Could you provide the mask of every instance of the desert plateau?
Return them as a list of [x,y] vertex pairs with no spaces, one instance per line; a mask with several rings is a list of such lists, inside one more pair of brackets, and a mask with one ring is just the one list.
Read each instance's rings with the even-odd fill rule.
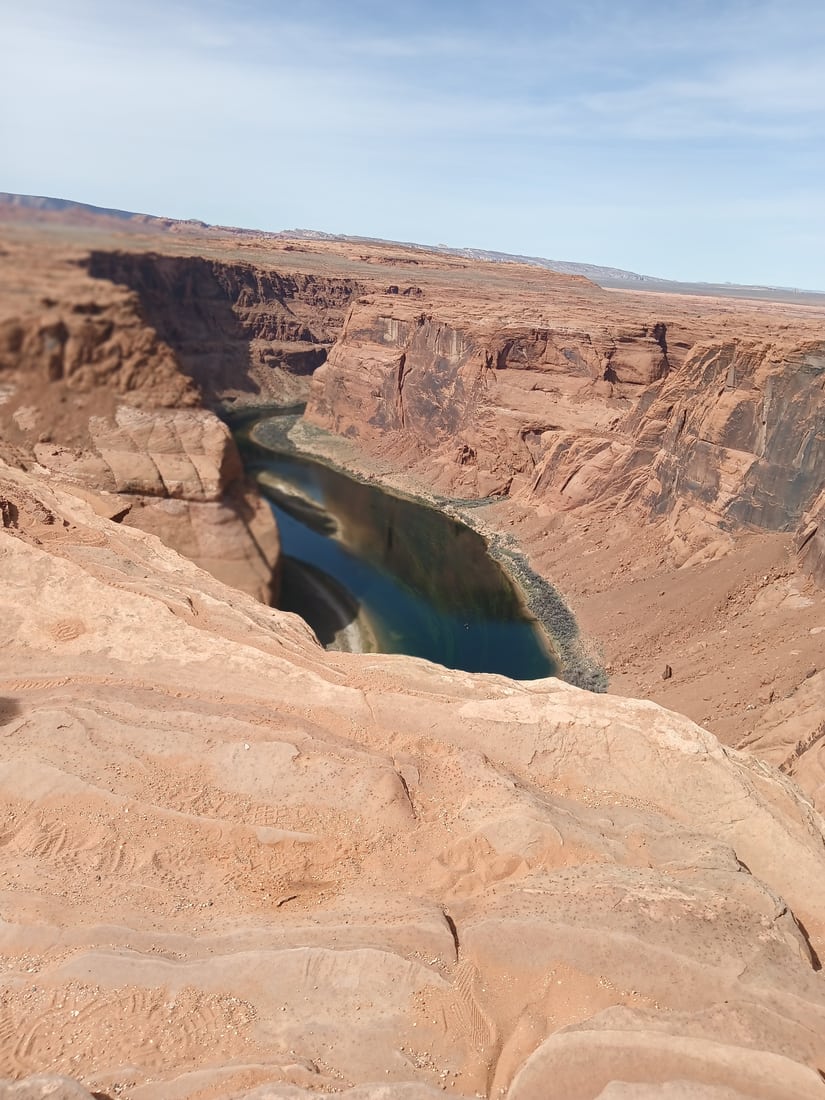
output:
[[[0,221],[0,1088],[3,1100],[321,1100],[476,1100],[806,1100],[825,1097],[825,310],[825,295],[599,278],[487,254],[309,232],[261,233],[3,194]],[[264,479],[254,479],[237,425],[289,407],[292,452],[439,512],[486,541],[558,674],[483,672],[386,650],[369,631],[329,649],[288,606],[291,576]],[[356,505],[348,523],[377,559],[417,545],[401,519],[392,546],[374,545]],[[444,586],[460,587],[461,562]]]

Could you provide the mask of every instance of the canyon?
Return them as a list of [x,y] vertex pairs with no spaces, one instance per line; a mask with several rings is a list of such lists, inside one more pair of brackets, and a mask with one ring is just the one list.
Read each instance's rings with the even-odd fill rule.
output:
[[[446,1094],[531,1100],[553,1087],[566,1097],[825,1096],[825,994],[819,961],[825,942],[823,778],[825,583],[825,301],[781,302],[604,289],[578,276],[377,242],[296,238],[0,204],[0,491],[4,632],[0,663],[0,809],[2,820],[0,1095],[281,1098],[341,1094],[356,1100],[412,1100]],[[221,418],[228,408],[307,401],[296,443],[359,476],[438,503],[517,551],[561,592],[578,622],[583,650],[608,673],[608,693],[596,695],[556,679],[527,682],[466,674],[397,655],[325,653],[300,619],[275,609],[279,535]]]

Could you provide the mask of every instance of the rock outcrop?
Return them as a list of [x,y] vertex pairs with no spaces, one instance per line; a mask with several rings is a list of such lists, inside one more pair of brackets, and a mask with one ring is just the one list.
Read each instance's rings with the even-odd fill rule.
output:
[[[141,410],[121,405],[116,411],[114,424],[104,418],[92,418],[89,423],[90,449],[76,453],[50,444],[36,444],[34,452],[39,464],[65,479],[67,489],[77,485],[90,490],[103,490],[107,516],[153,534],[220,579],[270,604],[277,596],[279,539],[268,505],[246,484],[238,452],[229,430],[214,414],[201,410]],[[101,506],[92,498],[87,498],[99,512]]]
[[821,586],[825,587],[825,489],[814,502],[800,524],[797,541],[798,552],[803,569],[812,575]]
[[260,400],[275,399],[282,403],[305,396],[305,384],[300,381],[324,361],[340,330],[347,307],[361,288],[355,279],[287,273],[251,264],[136,252],[109,252],[94,250],[88,258],[88,272],[95,278],[127,286],[137,294],[143,317],[174,351],[185,372],[195,381],[207,402],[254,395]]
[[147,321],[136,294],[86,275],[74,259],[41,247],[31,256],[24,250],[0,258],[0,276],[11,282],[27,260],[31,286],[24,295],[4,294],[0,314],[0,426],[7,459],[10,444],[17,444],[17,460],[25,465],[36,462],[110,518],[150,531],[224,580],[269,603],[277,593],[278,534],[270,511],[245,481],[237,450],[226,426],[202,406],[203,394],[185,371],[176,352]]
[[[5,405],[19,435],[83,447],[86,443],[78,402],[111,421],[120,402],[141,407],[217,406],[227,401],[288,403],[310,393],[308,421],[357,441],[365,452],[392,457],[434,489],[467,498],[505,496],[558,515],[596,516],[602,524],[629,512],[664,531],[677,565],[714,556],[729,545],[728,532],[750,528],[798,532],[807,568],[818,578],[822,571],[817,523],[823,436],[818,412],[825,370],[821,309],[606,292],[585,280],[514,265],[488,265],[483,280],[467,261],[377,247],[360,255],[353,243],[319,242],[299,247],[280,241],[256,248],[243,237],[250,261],[235,259],[240,243],[231,237],[210,249],[221,258],[157,251],[158,234],[152,251],[130,237],[131,249],[97,247],[68,260],[50,251],[48,277],[32,275],[26,310],[11,311],[0,334],[0,367],[54,383],[43,407],[15,381],[17,396]],[[20,255],[6,261],[19,270]],[[40,305],[32,311],[35,285]]]
[[76,1078],[90,1091],[136,1097],[294,1097],[336,1094],[414,1100],[440,1094],[540,1099],[552,1085],[569,1098],[645,1095],[825,1097],[825,989],[817,958],[825,948],[825,834],[822,820],[787,777],[654,704],[592,695],[554,680],[526,683],[454,673],[412,658],[326,654],[301,622],[227,588],[152,537],[98,517],[86,503],[25,472],[4,466],[0,475],[3,645],[0,649],[0,859],[3,865],[0,1077],[47,1073]]
[[[387,446],[433,468],[437,486],[460,495],[483,496],[505,493],[535,469],[543,445],[557,432],[572,435],[600,430],[606,435],[643,383],[659,378],[669,369],[662,325],[620,327],[612,333],[598,321],[588,328],[539,326],[540,315],[531,327],[486,315],[454,321],[451,312],[441,317],[431,302],[361,299],[352,308],[341,337],[326,363],[313,377],[308,418],[313,423],[361,441],[365,447]],[[557,281],[563,298],[572,291],[566,280]]]
[[[15,413],[15,424],[21,431],[58,435],[79,441],[85,437],[82,411],[92,404],[96,410],[111,412],[119,401],[127,400],[138,407],[195,407],[199,402],[198,390],[181,371],[173,352],[141,318],[135,297],[110,286],[102,286],[78,274],[71,260],[45,249],[32,259],[27,249],[2,255],[2,314],[0,318],[0,372],[7,409]],[[8,291],[7,286],[24,281],[17,295]]]
[[[35,232],[17,217],[0,252],[0,459],[0,724],[0,1098],[130,1096],[135,1100],[283,1100],[344,1095],[352,1100],[428,1100],[437,1095],[543,1100],[551,1089],[567,1097],[825,1097],[825,831],[821,817],[823,673],[810,657],[825,621],[812,578],[822,579],[822,313],[813,305],[772,313],[770,305],[606,293],[584,280],[361,242],[288,242],[188,228],[167,239],[151,224],[67,231],[56,213]],[[265,596],[277,544],[269,515],[247,494],[233,441],[210,409],[224,402],[283,402],[304,394],[312,375],[310,417],[431,492],[500,500],[485,513],[518,531],[533,558],[576,585],[582,606],[616,602],[606,621],[623,658],[637,646],[659,689],[713,717],[736,684],[727,719],[748,752],[725,748],[701,726],[649,702],[584,693],[560,682],[474,677],[406,658],[325,654],[303,623],[239,592]],[[801,574],[772,536],[740,536],[745,529],[798,533]],[[780,657],[784,679],[753,672],[738,702],[743,670]],[[713,687],[696,669],[720,667]]]
[[[682,513],[690,512],[694,522],[707,531],[753,529],[795,531],[820,490],[825,459],[825,433],[822,429],[821,405],[825,378],[825,341],[796,344],[737,342],[725,345],[697,345],[681,370],[649,391],[626,425],[634,443],[624,465],[631,492],[640,490],[639,503],[647,517],[668,516],[676,530]],[[646,468],[650,471],[643,486],[632,478]]]
[[[742,741],[741,747],[770,762],[795,780],[807,794],[820,812],[825,811],[825,701],[825,673],[812,670],[790,696],[772,702],[763,715],[756,729]],[[825,629],[821,633],[825,639]]]
[[[17,464],[31,464],[35,447],[51,471],[71,465],[75,493],[108,483],[88,426],[105,422],[114,433],[124,407],[146,411],[294,401],[311,390],[306,439],[315,423],[335,432],[322,440],[332,457],[410,491],[495,502],[473,512],[490,536],[512,536],[536,570],[559,587],[609,663],[614,691],[649,695],[696,718],[733,744],[756,732],[772,692],[785,699],[822,659],[810,631],[825,622],[815,591],[802,593],[808,576],[821,585],[824,571],[820,406],[823,308],[814,300],[789,304],[605,291],[587,281],[516,264],[488,264],[379,242],[289,239],[180,224],[167,231],[148,221],[48,210],[48,220],[32,224],[24,208],[13,208],[0,255],[0,453]],[[266,514],[228,485],[220,502],[151,492],[87,497],[103,514],[159,532],[201,563],[230,562],[219,575],[260,592],[260,550],[273,542]],[[787,593],[779,617],[765,605],[761,589],[797,567],[785,557],[795,538],[799,548],[796,594]],[[794,623],[783,611],[794,599],[812,604]],[[757,596],[748,617],[737,612],[749,592]],[[665,663],[675,675],[660,679]]]
[[[582,282],[543,280],[499,269],[482,278],[480,272],[415,272],[418,295],[364,294],[354,302],[336,347],[314,375],[306,422],[336,434],[338,445],[305,430],[303,440],[358,470],[393,478],[398,487],[487,502],[475,511],[492,537],[514,535],[536,571],[562,588],[585,631],[600,644],[614,691],[648,695],[688,713],[733,744],[756,735],[774,698],[788,699],[811,668],[822,668],[821,646],[812,632],[825,622],[822,593],[806,589],[807,575],[821,586],[825,573],[822,398],[825,373],[823,310],[603,292]],[[664,666],[677,670],[663,682]]]

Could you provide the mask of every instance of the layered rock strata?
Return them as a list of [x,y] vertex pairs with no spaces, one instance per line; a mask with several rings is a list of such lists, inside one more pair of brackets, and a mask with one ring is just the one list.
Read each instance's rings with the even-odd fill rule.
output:
[[212,260],[197,256],[179,256],[94,250],[88,258],[88,271],[94,278],[125,285],[137,294],[144,318],[176,354],[185,372],[195,381],[206,398],[224,400],[255,395],[284,402],[305,397],[305,386],[300,379],[311,374],[325,359],[339,333],[347,307],[361,288],[354,279],[284,272],[245,263]]
[[797,544],[798,552],[804,569],[814,577],[819,584],[825,586],[825,489],[813,503],[804,518],[798,533]]
[[[792,694],[785,698],[773,701],[762,716],[755,730],[741,742],[743,748],[768,761],[793,778],[803,789],[820,812],[825,811],[825,671],[812,670]],[[822,634],[825,641],[825,629]]]
[[[729,743],[764,744],[760,732],[774,702],[791,702],[804,677],[822,668],[820,630],[825,624],[822,592],[811,588],[825,577],[822,402],[824,378],[823,310],[602,292],[581,283],[544,282],[499,271],[471,286],[471,272],[450,276],[463,291],[450,299],[445,283],[416,272],[419,295],[363,295],[354,303],[337,346],[314,376],[306,422],[336,434],[341,443],[305,431],[305,441],[356,469],[392,478],[399,487],[487,502],[470,514],[491,536],[514,535],[535,569],[564,591],[584,631],[597,641],[615,692],[650,695],[710,726]],[[797,737],[782,741],[771,757],[778,763],[814,736],[819,724],[805,715]],[[817,798],[816,773],[798,763],[795,774]]]
[[[108,1094],[155,1098],[351,1096],[353,1100],[417,1100],[446,1094],[544,1100],[550,1086],[566,1096],[823,1097],[825,1002],[819,961],[825,942],[823,823],[794,780],[821,806],[821,675],[815,667],[797,689],[765,701],[748,748],[780,769],[722,746],[698,725],[649,703],[587,695],[552,679],[530,684],[452,673],[413,659],[325,655],[302,624],[226,587],[152,537],[156,531],[219,576],[259,594],[273,531],[244,496],[237,455],[225,429],[203,406],[296,397],[314,369],[312,417],[433,488],[468,497],[499,495],[501,516],[529,515],[532,546],[543,553],[552,527],[593,585],[596,526],[612,572],[626,571],[612,529],[624,524],[631,554],[656,530],[680,564],[675,607],[697,603],[696,579],[719,575],[731,663],[737,615],[804,616],[804,632],[816,639],[818,603],[769,547],[748,551],[764,565],[758,585],[725,579],[722,552],[741,528],[798,529],[803,563],[817,576],[820,565],[821,315],[770,311],[603,293],[585,281],[347,243],[313,247],[233,238],[188,241],[189,257],[162,252],[160,238],[44,248],[19,234],[0,255],[0,450],[19,467],[0,473],[3,642],[0,646],[0,1078],[53,1075],[0,1086],[12,1096]],[[660,655],[641,585],[632,589],[642,646]]]
[[[106,495],[89,497],[105,516],[154,533],[222,579],[270,603],[277,590],[278,534],[269,510],[245,482],[238,452],[225,425],[203,407],[201,390],[184,371],[176,351],[147,322],[136,295],[114,285],[89,278],[74,259],[46,251],[26,273],[34,286],[17,297],[4,292],[0,322],[0,426],[5,454],[26,465],[36,464],[80,494],[102,489]],[[26,253],[4,257],[4,279],[15,280]]]
[[[389,479],[407,491],[498,501],[472,513],[491,536],[513,536],[535,570],[558,586],[588,634],[603,648],[613,691],[649,695],[700,720],[733,744],[756,732],[766,707],[791,695],[822,656],[815,635],[825,618],[806,579],[822,580],[821,425],[817,417],[823,321],[822,306],[607,292],[590,283],[515,264],[486,264],[378,242],[293,240],[186,225],[168,233],[139,220],[122,233],[113,220],[70,224],[57,212],[42,226],[17,218],[4,225],[0,259],[0,321],[10,323],[0,382],[0,450],[16,463],[31,463],[37,440],[53,470],[95,452],[88,424],[100,416],[117,432],[118,407],[154,409],[291,401],[314,385],[309,417],[342,435],[325,437],[324,445],[364,475]],[[234,561],[256,561],[265,539],[238,526],[228,493],[224,510],[199,497],[185,506],[179,497],[113,497],[98,507],[156,530],[178,525],[180,546],[207,563],[218,537],[245,547],[219,551]],[[796,530],[801,570],[787,556]],[[38,369],[8,370],[9,361]]]
[[[141,410],[125,405],[117,408],[113,422],[95,416],[89,421],[90,449],[77,452],[46,444],[37,444],[33,450],[39,464],[74,486],[103,490],[104,515],[153,534],[217,577],[269,604],[277,597],[279,539],[269,506],[246,484],[238,452],[228,428],[214,415],[203,410]],[[91,498],[92,507],[100,508],[99,499]]]
[[20,470],[0,472],[3,646],[0,650],[0,813],[2,820],[0,1075],[63,1074],[93,1091],[136,1098],[291,1097],[338,1094],[413,1100],[443,1094],[543,1100],[550,1086],[574,1100],[629,1095],[825,1097],[825,991],[817,957],[825,948],[825,837],[822,820],[788,778],[655,704],[591,695],[554,680],[520,684],[495,676],[472,677],[409,658],[326,655],[301,623],[220,584],[148,535],[99,518],[88,504]]
[[[751,528],[795,531],[821,491],[825,449],[821,410],[825,368],[825,341],[741,337],[719,343],[655,316],[644,325],[606,314],[586,323],[546,324],[548,309],[537,309],[533,325],[463,321],[429,303],[370,298],[354,304],[338,344],[313,379],[308,420],[356,440],[369,450],[406,456],[407,463],[444,491],[469,498],[508,494],[526,502],[539,502],[555,513],[596,511],[603,519],[632,510],[643,520],[665,522],[678,564],[719,549],[720,532]],[[812,569],[819,563],[818,542],[808,551]]]

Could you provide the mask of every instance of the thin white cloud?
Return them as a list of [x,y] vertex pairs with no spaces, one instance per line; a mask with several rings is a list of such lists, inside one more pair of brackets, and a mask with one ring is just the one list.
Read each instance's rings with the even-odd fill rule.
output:
[[[0,117],[6,185],[134,208],[272,228],[287,224],[474,243],[472,232],[510,231],[490,245],[537,253],[549,251],[561,227],[573,234],[566,258],[593,258],[598,245],[603,262],[655,271],[633,248],[653,220],[661,239],[710,250],[728,220],[742,238],[725,246],[750,256],[748,239],[776,231],[775,257],[792,241],[810,267],[815,253],[800,246],[795,211],[803,211],[815,240],[825,215],[825,65],[825,6],[752,0],[677,0],[651,17],[650,4],[625,0],[477,2],[469,19],[464,6],[424,1],[414,9],[367,3],[202,0],[120,5],[94,0],[28,0],[25,6],[6,4],[0,94],[9,107]],[[810,193],[791,189],[798,180],[811,180]]]

